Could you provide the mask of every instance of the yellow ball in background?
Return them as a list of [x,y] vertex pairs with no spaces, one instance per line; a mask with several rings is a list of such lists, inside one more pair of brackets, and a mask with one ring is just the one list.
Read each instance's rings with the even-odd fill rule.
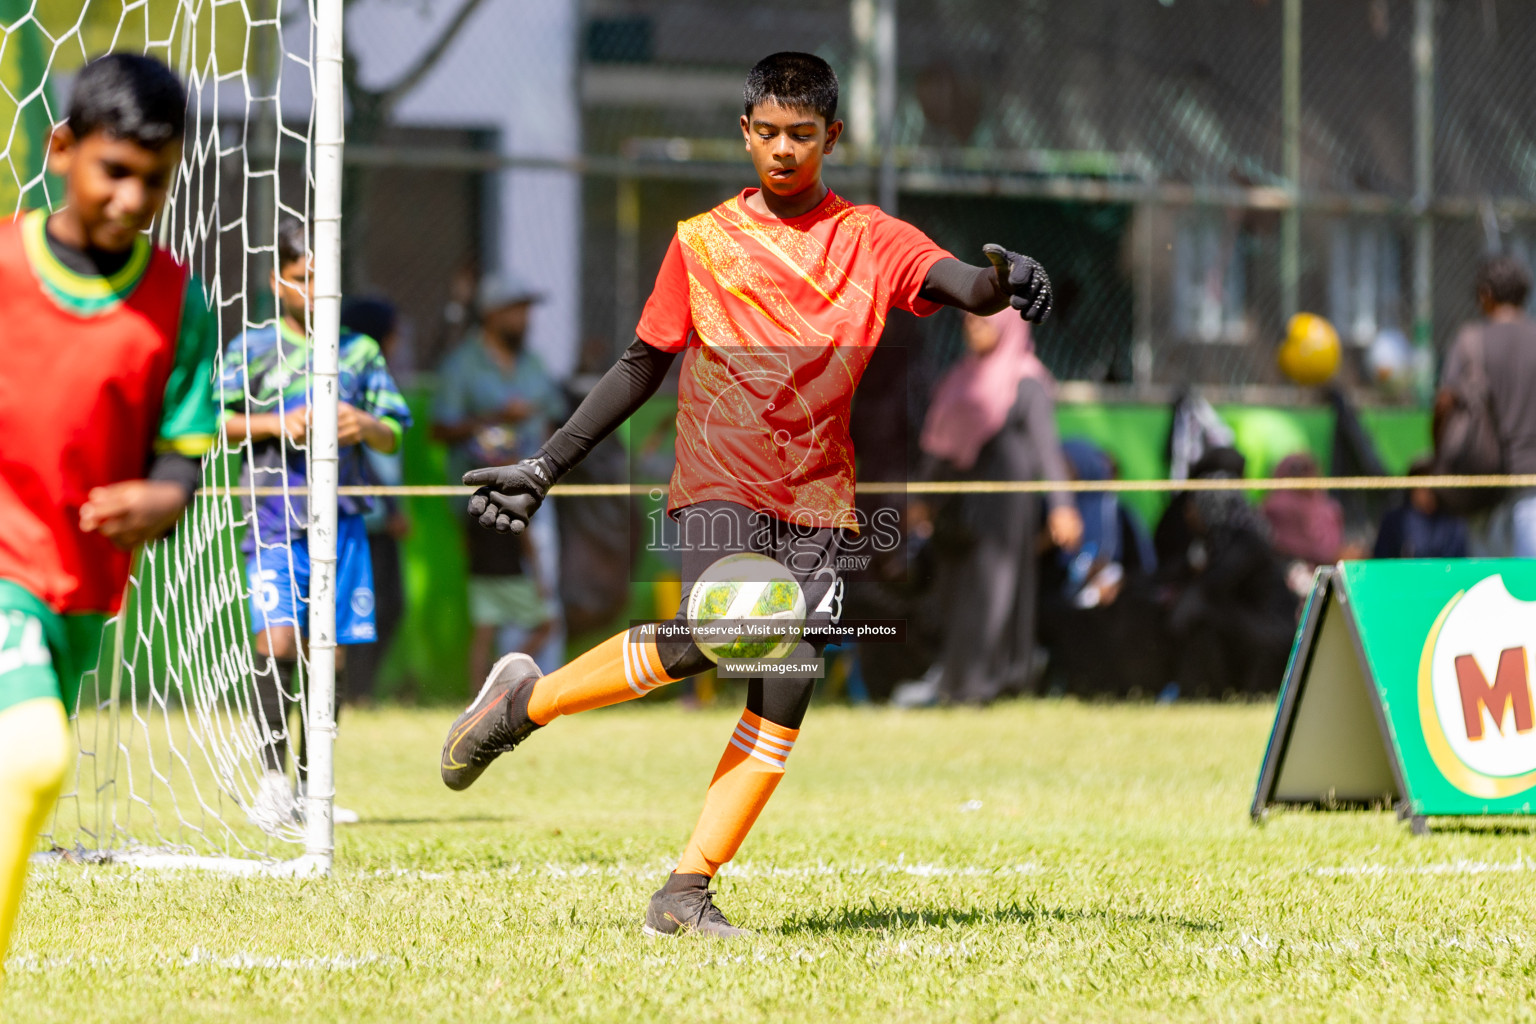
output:
[[1305,386],[1316,386],[1326,383],[1337,371],[1341,357],[1341,347],[1339,337],[1335,329],[1326,319],[1311,313],[1298,313],[1290,319],[1286,338],[1278,350],[1277,360],[1280,370],[1294,383]]

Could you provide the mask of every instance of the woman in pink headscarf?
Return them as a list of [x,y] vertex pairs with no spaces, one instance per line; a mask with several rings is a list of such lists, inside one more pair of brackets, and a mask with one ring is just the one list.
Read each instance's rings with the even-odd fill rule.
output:
[[[1320,565],[1333,563],[1339,558],[1343,543],[1343,513],[1340,504],[1324,490],[1283,490],[1271,492],[1263,501],[1262,512],[1271,529],[1274,547],[1280,555],[1305,564],[1310,580],[1310,571]],[[1296,453],[1282,458],[1273,474],[1278,478],[1314,478],[1322,475],[1318,461],[1309,453]]]
[[[1041,504],[1037,496],[1018,494],[968,494],[952,496],[940,514],[934,538],[941,555],[940,582],[947,617],[941,693],[950,702],[985,703],[1008,690],[1021,690],[1028,682],[1034,658],[1037,544]],[[1054,426],[1054,380],[1034,353],[1028,326],[1012,308],[989,317],[965,316],[966,355],[943,378],[936,389],[920,438],[929,479],[1030,480],[1066,481],[1069,475]],[[1069,551],[1076,548],[1083,530],[1075,505],[1066,493],[1049,494],[1047,524],[1052,541]]]
[[926,454],[943,460],[955,468],[966,472],[974,466],[983,446],[998,434],[1019,399],[1019,385],[1027,379],[1038,382],[1047,399],[1054,395],[1054,379],[1034,351],[1029,324],[1010,308],[988,317],[965,314],[963,326],[968,353],[944,375],[937,386],[922,430],[921,447]]

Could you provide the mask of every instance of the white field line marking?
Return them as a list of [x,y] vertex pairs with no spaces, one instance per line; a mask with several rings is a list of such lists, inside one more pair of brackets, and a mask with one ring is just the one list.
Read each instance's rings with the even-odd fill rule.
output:
[[[733,878],[819,878],[901,876],[920,878],[950,877],[977,878],[1042,874],[1045,869],[1037,862],[1019,862],[996,865],[952,865],[922,861],[907,861],[903,854],[895,860],[869,863],[826,863],[788,866],[749,861],[724,865],[719,874]],[[574,880],[593,878],[662,878],[676,865],[672,859],[659,859],[654,862],[607,864],[546,862],[540,865],[510,864],[496,869],[428,870],[397,866],[356,872],[338,871],[331,877],[339,882],[351,879],[393,879],[421,881],[447,881],[515,876],[543,879]],[[125,865],[88,865],[49,862],[33,864],[31,877],[56,881],[92,880],[101,884],[117,881],[149,882],[163,879],[184,885],[184,876],[178,877],[175,871],[147,870],[151,865],[140,863]]]
[[452,873],[427,871],[399,867],[387,869],[369,870],[362,875],[366,878],[396,878],[418,880],[441,880],[454,877]]
[[1042,869],[1038,863],[1028,862],[992,866],[955,866],[923,862],[907,863],[903,855],[894,862],[884,862],[866,865],[843,865],[822,863],[814,866],[787,867],[758,864],[750,861],[722,866],[720,874],[744,877],[818,877],[852,875],[904,875],[916,877],[990,877],[1000,875],[1038,875]]
[[[975,955],[975,947],[965,942],[926,942],[914,940],[886,941],[863,954],[862,958],[868,965],[889,960],[921,960],[944,961],[968,960]],[[706,958],[699,967],[729,967],[745,965],[813,963],[834,955],[833,950],[797,948],[783,953],[761,951],[714,955]],[[676,960],[663,955],[653,955],[645,958],[643,965],[649,967],[675,966]]]
[[194,946],[190,955],[181,960],[179,966],[186,968],[206,966],[237,970],[262,969],[295,970],[351,970],[372,965],[397,966],[402,962],[397,957],[374,954],[365,954],[349,956],[292,957],[255,956],[241,951],[230,955],[218,955]]
[[7,973],[41,973],[51,971],[67,970],[77,966],[91,968],[121,968],[121,962],[113,958],[94,955],[87,955],[66,954],[41,957],[31,954],[16,954],[8,958],[4,964]]
[[[1041,874],[1043,869],[1038,863],[1028,862],[991,866],[962,865],[956,866],[923,862],[906,863],[903,857],[896,861],[867,864],[820,863],[815,865],[785,866],[763,864],[751,861],[723,866],[719,875],[734,878],[795,878],[869,876],[951,877],[988,877]],[[364,877],[421,880],[451,880],[477,877],[518,876],[553,879],[620,878],[665,876],[675,865],[671,858],[646,864],[601,865],[585,863],[565,864],[550,862],[537,866],[511,864],[498,869],[439,872],[397,867],[366,872]]]
[[[996,865],[952,865],[920,861],[906,862],[904,854],[893,861],[866,863],[826,863],[788,866],[747,861],[723,865],[720,875],[737,878],[796,878],[886,876],[931,877],[985,877],[1044,874],[1045,868],[1035,861]],[[402,867],[383,868],[354,873],[339,871],[333,877],[343,880],[349,877],[434,881],[509,876],[556,879],[653,877],[666,874],[674,864],[669,858],[649,863],[608,864],[547,862],[541,865],[510,864],[500,868],[437,871]],[[1536,859],[1518,853],[1513,861],[1505,862],[1459,859],[1453,862],[1425,865],[1349,865],[1313,867],[1305,872],[1320,877],[1449,876],[1536,872]],[[54,861],[34,862],[31,873],[34,878],[81,879],[94,877],[97,881],[171,879],[188,864],[183,860],[145,858],[119,865],[80,865]],[[283,875],[282,865],[255,865],[250,874]],[[248,872],[231,872],[235,877]]]
[[[825,949],[813,951],[801,948],[785,953],[770,953],[759,951],[748,953],[712,955],[703,960],[698,966],[705,969],[713,967],[729,967],[743,965],[814,963],[831,955],[831,951]],[[642,965],[649,968],[677,966],[677,960],[663,955],[651,955],[642,960]]]
[[[371,966],[399,967],[404,963],[399,957],[376,954],[286,957],[259,955],[242,952],[219,954],[194,946],[188,956],[160,956],[152,960],[157,966],[185,969],[344,971]],[[9,973],[43,973],[83,968],[121,970],[143,962],[93,955],[62,954],[41,957],[31,954],[17,954],[5,962]]]
[[[1451,950],[1468,953],[1504,950],[1520,953],[1529,946],[1527,937],[1499,935],[1482,938],[1473,936],[1425,937],[1421,944],[1379,939],[1344,938],[1330,941],[1279,939],[1267,933],[1241,932],[1234,941],[1168,948],[1170,952],[1214,959],[1254,960],[1275,958],[1282,953],[1336,957],[1368,953],[1394,952],[1410,957],[1423,956],[1428,949]],[[964,940],[935,942],[916,939],[885,940],[862,955],[869,964],[892,960],[962,961],[976,955],[976,947]],[[832,950],[799,948],[781,953],[759,951],[717,955],[707,958],[701,967],[726,967],[772,963],[810,963],[834,955]],[[643,959],[647,967],[672,966],[677,961],[660,952]]]
[[1436,876],[1475,875],[1495,873],[1515,873],[1536,871],[1536,860],[1517,853],[1515,859],[1509,862],[1496,862],[1462,859],[1447,863],[1427,865],[1369,865],[1322,867],[1312,869],[1311,873],[1323,877],[1355,876],[1376,877],[1392,875],[1415,875]]
[[1422,940],[1408,943],[1386,938],[1344,938],[1324,941],[1312,940],[1278,939],[1267,933],[1242,932],[1234,941],[1185,947],[1186,951],[1199,956],[1228,956],[1245,959],[1278,955],[1281,950],[1296,953],[1336,956],[1375,952],[1394,952],[1409,956],[1422,956],[1427,949],[1457,950],[1471,952],[1505,949],[1522,950],[1528,945],[1527,937],[1506,935],[1478,936],[1424,936]]
[[96,868],[115,866],[153,872],[185,872],[194,871],[238,877],[321,877],[324,873],[323,866],[317,858],[302,857],[270,861],[236,857],[141,851],[117,851],[106,857],[82,859],[71,853],[50,852],[34,853],[29,859],[32,870],[67,869],[83,872]]

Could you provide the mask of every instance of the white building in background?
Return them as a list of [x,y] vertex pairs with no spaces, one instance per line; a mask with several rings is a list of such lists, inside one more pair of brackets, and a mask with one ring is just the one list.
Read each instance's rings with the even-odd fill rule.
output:
[[[494,130],[503,155],[565,160],[579,157],[581,144],[578,69],[579,0],[485,0],[433,68],[396,108],[394,122],[403,125]],[[486,237],[490,250],[484,254],[488,267],[513,272],[537,286],[548,297],[533,317],[529,343],[555,375],[564,376],[574,368],[579,350],[581,188],[578,174],[557,170],[512,169],[499,172]],[[389,0],[357,0],[349,6],[346,27],[350,50],[359,57],[361,80],[366,87],[384,86],[398,79],[433,42],[464,0],[428,0],[422,4]]]

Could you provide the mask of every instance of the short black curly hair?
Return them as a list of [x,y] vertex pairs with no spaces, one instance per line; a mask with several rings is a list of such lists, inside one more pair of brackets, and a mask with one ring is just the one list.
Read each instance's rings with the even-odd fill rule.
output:
[[292,263],[306,260],[309,254],[309,240],[307,228],[303,222],[296,217],[284,216],[278,223],[276,241],[280,268],[286,268]]
[[1511,255],[1497,255],[1484,260],[1477,270],[1474,287],[1479,299],[1485,295],[1496,305],[1524,306],[1531,291],[1532,281],[1531,273],[1522,261]]
[[771,100],[790,108],[811,109],[829,124],[835,120],[839,94],[839,84],[835,72],[824,59],[809,53],[786,51],[773,54],[760,60],[749,72],[744,89],[744,114],[750,119],[757,104]]
[[130,141],[147,149],[158,150],[183,138],[185,129],[187,94],[176,74],[161,61],[144,55],[127,53],[111,53],[89,61],[76,76],[69,102],[66,124],[77,140],[98,132],[116,139]]

